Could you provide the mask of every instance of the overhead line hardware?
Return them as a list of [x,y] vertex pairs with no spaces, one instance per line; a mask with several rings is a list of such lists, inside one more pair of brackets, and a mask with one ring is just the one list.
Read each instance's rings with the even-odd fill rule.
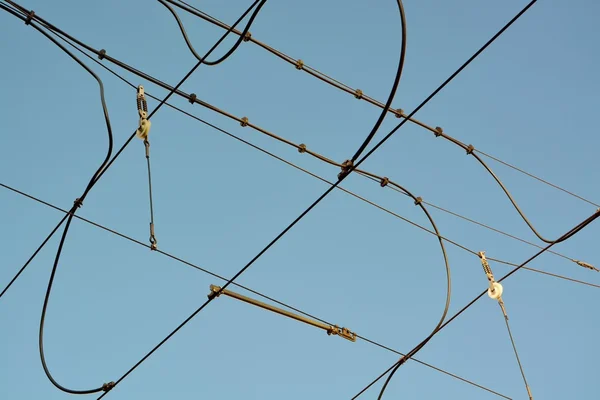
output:
[[480,251],[478,254],[481,260],[481,263],[489,282],[488,295],[491,299],[497,300],[501,308],[505,318],[508,320],[508,318],[502,298],[503,287],[500,283],[495,281],[495,279],[485,255],[485,251]]
[[227,290],[215,285],[210,285],[210,292],[207,297],[210,299],[223,295],[225,295],[276,313],[316,327],[325,330],[328,335],[337,335],[352,342],[356,342],[356,334],[344,327],[339,327],[336,325],[329,325],[322,322],[311,319],[273,306],[237,293]]

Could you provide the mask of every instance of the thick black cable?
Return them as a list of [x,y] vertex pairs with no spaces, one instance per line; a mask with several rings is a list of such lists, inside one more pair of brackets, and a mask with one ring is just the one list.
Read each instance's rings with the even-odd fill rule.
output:
[[[583,221],[559,238],[563,241],[568,239],[580,231],[600,216],[600,209],[594,214]],[[557,243],[551,243],[536,253],[524,262],[517,266],[498,281],[501,282],[509,277],[539,256],[555,245]],[[438,333],[469,308],[478,300],[486,294],[487,290],[482,292],[450,318],[440,327],[436,333]],[[387,379],[388,384],[391,377],[400,365],[401,359],[394,364],[388,371],[394,368],[391,375]],[[367,386],[370,387],[385,375],[385,372]],[[383,393],[383,389],[381,394]]]
[[[55,39],[37,26],[32,20],[27,23],[41,33],[74,60],[92,76],[97,82],[99,87],[101,103],[103,111],[109,139],[109,143],[107,153],[103,161],[91,178],[82,196],[77,199],[72,207],[66,217],[66,222],[48,284],[41,313],[39,333],[39,349],[41,362],[45,373],[47,377],[56,388],[67,393],[74,394],[91,394],[106,390],[108,383],[97,388],[84,390],[76,390],[67,388],[58,383],[53,377],[48,368],[45,358],[43,343],[43,339],[45,320],[49,298],[57,268],[61,250],[63,245],[71,222],[76,209],[80,207],[93,185],[96,179],[108,163],[112,154],[113,142],[112,130],[109,116],[105,101],[103,81],[91,69]],[[0,8],[22,20],[27,21],[29,20],[1,3]],[[57,228],[61,225],[65,218],[63,218]]]
[[[354,163],[362,153],[374,137],[386,116],[390,108],[400,82],[405,59],[406,49],[406,21],[404,8],[402,0],[396,0],[400,16],[401,30],[401,38],[400,54],[395,78],[389,96],[381,113],[372,129],[351,159],[351,162]],[[184,27],[175,11],[166,4],[165,0],[157,0],[170,10],[177,22],[188,47],[195,56],[195,52],[188,38]],[[183,4],[170,0],[166,1],[188,12],[195,14],[192,8],[188,4],[182,5]],[[246,33],[244,32],[239,35],[240,40],[245,38]],[[359,98],[362,96],[362,92],[354,94]]]
[[[112,160],[111,158],[113,141],[111,128],[107,110],[104,99],[104,91],[102,82],[96,74],[61,44],[35,24],[32,20],[42,21],[39,17],[13,2],[5,0],[26,15],[24,17],[6,5],[0,4],[1,8],[32,26],[55,44],[78,63],[97,80],[100,88],[101,100],[109,136],[109,148],[106,158],[90,180],[82,196],[76,200],[66,219],[66,224],[59,245],[50,277],[42,310],[40,325],[39,340],[40,356],[44,370],[48,378],[58,389],[71,394],[90,394],[102,391],[106,393],[115,386],[114,382],[105,383],[99,388],[87,390],[72,390],[62,386],[53,378],[46,365],[43,347],[43,337],[45,317],[50,293],[63,246],[73,217],[76,211],[82,204],[86,196],[98,180],[127,145],[135,136],[135,131]],[[239,22],[241,22],[252,9],[257,6],[250,18],[244,30],[246,33],[266,0],[256,0],[235,23],[215,44],[207,53],[163,100],[159,104],[148,117],[149,120],[187,78],[201,65],[204,59],[210,55],[229,34]]]

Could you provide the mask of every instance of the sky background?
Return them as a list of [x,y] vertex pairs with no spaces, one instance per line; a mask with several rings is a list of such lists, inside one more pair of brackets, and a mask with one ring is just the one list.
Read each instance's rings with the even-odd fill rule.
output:
[[[415,116],[421,121],[593,201],[600,202],[597,118],[599,85],[599,2],[542,0],[535,5],[496,42]],[[432,330],[443,311],[446,273],[436,238],[336,189],[241,277],[237,282],[400,351],[407,352]],[[396,360],[398,356],[360,340],[355,343],[224,296],[211,304],[108,395],[105,399],[326,399],[349,399]],[[228,278],[233,275],[324,191],[327,185],[164,106],[152,119],[151,148],[156,236],[159,248]],[[210,285],[224,282],[80,221],[74,219],[61,258],[47,314],[44,343],[49,368],[62,386],[85,390],[117,379],[204,301]],[[64,208],[71,207],[106,154],[107,137],[95,80],[37,31],[5,12],[0,12],[0,117],[0,181]],[[252,43],[244,43],[227,61],[215,67],[201,66],[181,88],[203,100],[340,162],[352,156],[367,135],[381,110],[302,73]],[[401,39],[398,11],[394,1],[360,2],[307,0],[302,2],[267,2],[251,28],[252,36],[383,102],[395,75]],[[504,282],[504,299],[523,366],[535,399],[597,398],[598,289],[523,270]],[[537,241],[490,175],[463,150],[417,126],[407,123],[361,167],[390,178],[425,200],[532,241]],[[29,0],[21,4],[84,42],[173,85],[195,64],[169,11],[156,1],[98,2]],[[527,3],[523,2],[433,1],[405,2],[408,36],[405,68],[393,107],[411,111]],[[37,343],[41,308],[58,241],[57,234],[0,301],[0,398],[58,400],[73,397],[54,389],[41,368]],[[527,397],[499,308],[487,295],[441,332],[415,357],[513,398]],[[93,189],[78,214],[147,243],[149,212],[144,145],[136,138]],[[5,286],[60,219],[61,213],[1,188],[0,197],[0,289]],[[593,213],[595,207],[490,161],[535,226],[545,237],[556,238]],[[397,372],[386,393],[386,399],[492,399],[500,397],[410,361]],[[442,235],[490,256],[521,264],[537,250],[431,208]],[[333,181],[339,170],[202,107],[173,96],[173,104]],[[103,80],[117,149],[136,128],[135,91],[86,59]],[[478,257],[447,244],[453,276],[450,316],[487,287]],[[342,185],[426,227],[428,221],[410,199],[353,174]],[[598,222],[554,249],[568,256],[600,265]],[[600,284],[599,274],[547,253],[531,263],[531,267]],[[198,52],[204,54],[224,31],[181,11],[181,17]],[[250,1],[192,1],[193,5],[230,24],[248,7]],[[162,98],[167,92],[114,67],[119,73]],[[389,115],[375,140],[380,139],[399,121]],[[507,265],[490,264],[497,278],[509,271]],[[234,41],[231,37],[212,58],[224,53]],[[360,398],[375,399],[379,384]]]

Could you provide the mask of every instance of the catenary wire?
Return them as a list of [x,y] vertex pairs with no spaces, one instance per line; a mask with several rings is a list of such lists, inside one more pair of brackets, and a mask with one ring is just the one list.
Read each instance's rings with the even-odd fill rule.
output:
[[[241,284],[234,282],[233,285],[243,289],[263,298],[301,314],[327,324],[332,325],[329,321],[323,319],[250,288]],[[509,399],[509,397],[494,391],[488,388],[454,374],[418,359],[413,358],[414,361],[427,367],[436,370],[452,377],[501,397]],[[150,248],[147,244],[115,230],[81,216],[75,215],[76,218],[86,223],[120,237],[143,247]],[[226,278],[163,250],[157,249],[156,252],[185,265],[205,273],[221,280],[227,280]],[[8,190],[53,209],[60,212],[67,214],[68,211],[32,195],[0,182],[0,186]],[[404,355],[401,352],[363,336],[357,334],[358,338],[366,342],[390,352],[400,355]]]
[[[594,214],[583,221],[559,238],[563,239],[563,241],[568,239],[580,231],[600,216],[600,208]],[[519,270],[525,267],[525,265],[532,261],[557,243],[551,243],[536,253],[524,262],[518,265],[498,281],[500,283]],[[445,322],[436,333],[438,333],[474,304],[478,300],[486,294],[488,290],[485,290],[477,296]],[[389,369],[369,384],[367,387],[370,387],[374,384],[389,372],[394,371],[386,378],[388,383],[394,373],[401,364],[402,359],[393,364]],[[364,389],[359,393],[364,393],[365,389]],[[360,395],[356,395],[353,399],[355,399]]]
[[512,333],[508,319],[508,318],[505,314],[503,317],[509,336],[511,343],[520,371],[523,380],[530,400],[534,400],[531,395],[531,391],[526,378],[522,365],[516,346]]
[[[304,153],[305,152],[320,160],[335,166],[340,167],[343,165],[309,149],[303,144],[299,145],[284,138],[274,134],[246,120],[234,116],[210,104],[196,98],[194,94],[190,95],[180,91],[176,91],[177,94],[187,99],[193,103],[197,103],[209,109],[243,124],[251,127],[261,133],[291,146]],[[424,201],[422,202],[426,204],[445,212],[504,235],[538,248],[542,248],[540,246],[510,234],[463,216],[431,203]],[[135,88],[135,86],[107,67],[103,64],[94,59],[84,52],[69,40],[73,40],[79,45],[97,54],[101,53],[101,51],[96,50],[80,42],[73,38],[66,37],[59,33],[52,31],[58,36],[86,56],[129,85]],[[113,63],[166,89],[171,90],[172,87],[163,82],[140,71],[116,59],[106,57]],[[381,182],[382,177],[370,173],[366,171],[358,170],[359,175]],[[549,252],[573,262],[577,262],[577,260],[553,251]],[[386,186],[402,193],[401,191],[391,185]]]
[[[394,128],[362,157],[356,164],[350,164],[343,174],[338,175],[338,180],[332,185],[307,208],[276,236],[260,251],[222,286],[220,290],[212,296],[206,301],[187,318],[183,321],[161,341],[126,372],[117,382],[117,383],[123,380],[158,349],[172,337],[209,304],[214,299],[249,268],[278,241],[313,209],[317,205],[335,189],[344,179],[356,169],[392,136],[397,130],[403,126],[405,122],[422,108],[475,59],[525,12],[530,7],[537,1],[533,0],[520,12],[490,39],[428,96],[402,121]],[[440,326],[403,358],[404,362],[417,353],[433,336],[443,326],[440,322]],[[106,394],[106,392],[98,398],[99,399],[103,398]]]
[[[514,208],[532,232],[541,240],[546,243],[550,243],[553,241],[542,236],[528,219],[504,184],[494,173],[491,169],[476,153],[483,155],[513,169],[561,191],[597,207],[600,207],[600,205],[595,203],[547,181],[499,159],[477,149],[471,145],[467,145],[452,137],[444,133],[442,129],[438,127],[434,128],[417,120],[410,118],[400,109],[395,110],[390,108],[389,111],[400,118],[407,118],[412,122],[434,133],[436,137],[440,136],[465,150],[471,155],[483,166],[499,185],[506,195]],[[313,76],[331,85],[360,99],[364,99],[368,102],[381,108],[384,106],[382,103],[366,96],[361,92],[361,96],[356,96],[357,90],[350,87],[328,76],[313,68],[309,68],[302,62],[302,68],[297,68],[304,70]],[[225,29],[227,25],[215,18],[197,9],[184,1],[176,2],[172,0],[165,0],[170,3],[208,22]],[[298,61],[291,57],[249,36],[246,40],[252,42],[282,59],[287,62],[298,67]],[[234,33],[239,35],[239,31]]]
[[[104,90],[102,82],[98,76],[88,67],[55,39],[36,25],[33,20],[44,21],[32,12],[9,0],[6,0],[13,8],[0,4],[0,8],[25,22],[44,35],[94,77],[98,83],[100,90],[100,96],[109,138],[109,147],[105,159],[90,180],[81,197],[77,198],[66,219],[61,220],[59,227],[65,220],[66,222],[59,244],[46,292],[41,314],[39,336],[39,347],[41,360],[45,374],[54,386],[60,390],[72,394],[91,394],[103,391],[105,394],[115,386],[115,382],[108,382],[97,388],[86,390],[73,390],[60,385],[52,376],[46,364],[43,346],[43,337],[46,312],[51,290],[61,253],[72,220],[77,209],[81,206],[87,195],[100,178],[120,153],[135,136],[135,131],[115,156],[111,159],[113,142],[112,131],[104,98]],[[236,25],[243,20],[250,11],[255,8],[243,32],[247,32],[266,0],[256,0],[235,23],[213,46],[202,59],[198,60],[197,64],[189,71],[179,83],[159,104],[148,117],[149,119],[157,112],[173,93],[202,63],[203,59],[209,56],[229,34]],[[233,47],[237,48],[242,40],[241,36]]]

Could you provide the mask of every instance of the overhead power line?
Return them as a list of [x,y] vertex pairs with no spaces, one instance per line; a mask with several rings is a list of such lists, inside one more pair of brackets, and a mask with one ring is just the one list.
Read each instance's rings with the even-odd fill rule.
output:
[[[360,89],[355,89],[307,64],[304,60],[297,59],[264,43],[251,34],[246,34],[244,40],[254,44],[293,66],[297,69],[306,73],[342,91],[379,108],[385,108],[383,103],[367,95]],[[591,205],[600,208],[600,204],[596,203],[526,171],[512,164],[493,156],[482,150],[473,148],[473,151],[543,183]],[[228,29],[229,27],[226,23],[182,0],[164,0],[169,3],[209,23],[222,29]],[[416,119],[410,118],[411,122],[426,129],[438,136],[439,130]],[[406,118],[406,115],[402,109],[396,109],[390,108],[388,112],[399,118]],[[457,140],[444,133],[444,138],[456,144],[452,139]],[[242,33],[234,29],[233,33],[237,35]],[[356,93],[360,93],[359,97]]]
[[[233,285],[293,311],[326,324],[332,325],[326,320],[276,299],[270,296],[238,283],[234,281]],[[145,243],[106,226],[76,214],[74,217],[79,220],[116,236],[127,240],[140,246],[151,249],[151,245]],[[471,385],[487,391],[503,398],[510,399],[506,396],[474,382],[428,363],[413,357],[413,361]],[[227,278],[179,257],[161,249],[156,249],[155,251],[175,261],[214,277],[227,282]],[[0,182],[0,186],[8,190],[60,212],[68,216],[68,211],[32,195]],[[370,344],[398,355],[404,355],[404,354],[390,347],[377,342],[357,333],[356,337]]]

